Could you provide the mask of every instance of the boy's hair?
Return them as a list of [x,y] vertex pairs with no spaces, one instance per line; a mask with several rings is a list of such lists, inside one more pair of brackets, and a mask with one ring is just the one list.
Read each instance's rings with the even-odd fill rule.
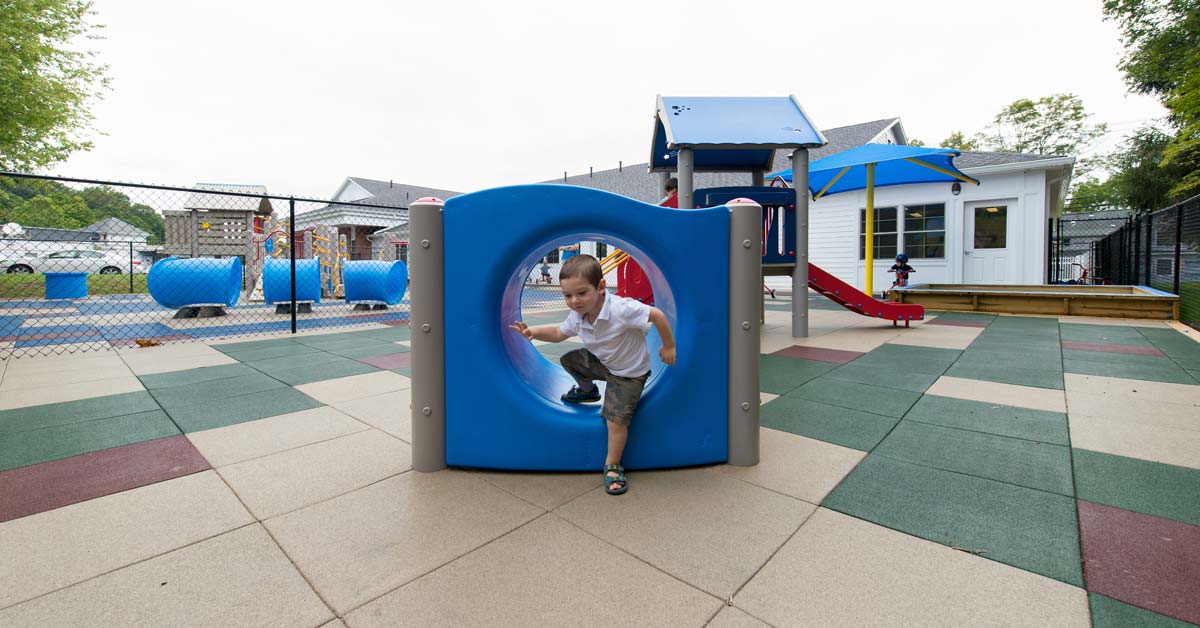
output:
[[600,282],[603,278],[603,273],[599,261],[593,256],[586,254],[579,254],[568,259],[563,265],[560,271],[560,282],[565,279],[578,278],[585,280],[594,287],[598,287]]
[[667,181],[665,185],[665,189],[669,192],[678,189],[678,179],[674,177],[670,177]]

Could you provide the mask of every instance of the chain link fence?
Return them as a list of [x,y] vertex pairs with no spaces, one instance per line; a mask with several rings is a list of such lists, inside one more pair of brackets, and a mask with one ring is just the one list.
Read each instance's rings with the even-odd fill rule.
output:
[[0,359],[187,341],[236,338],[374,324],[406,325],[409,314],[406,265],[408,239],[407,208],[359,202],[336,202],[271,195],[262,187],[200,184],[192,188],[145,185],[3,173],[0,182]]

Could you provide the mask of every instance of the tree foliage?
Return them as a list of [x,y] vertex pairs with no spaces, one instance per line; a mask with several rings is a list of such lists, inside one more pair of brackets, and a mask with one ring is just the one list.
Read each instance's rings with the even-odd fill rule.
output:
[[961,151],[969,151],[978,150],[981,146],[977,136],[972,138],[967,138],[962,131],[955,131],[939,143],[939,146],[943,148],[949,148]]
[[94,186],[76,190],[55,181],[6,177],[0,177],[0,223],[15,222],[23,226],[69,229],[79,229],[110,217],[114,217],[151,234],[150,240],[161,242],[164,234],[163,217],[150,206],[133,202],[124,194],[107,187]]
[[1091,116],[1086,110],[1080,98],[1072,94],[1056,94],[1035,100],[1019,99],[1008,105],[999,112],[982,138],[986,147],[996,151],[1066,156],[1079,154],[1093,141],[1107,132],[1107,124],[1092,124],[1088,121]]
[[80,37],[94,37],[100,27],[87,22],[92,3],[84,0],[0,0],[0,170],[34,170],[65,159],[74,151],[91,149],[91,142],[84,137],[91,127],[92,119],[88,107],[107,87],[106,66],[95,61],[93,53],[70,48]]
[[1169,138],[1164,148],[1161,165],[1178,173],[1179,177],[1171,188],[1170,194],[1172,201],[1200,193],[1200,0],[1104,0],[1104,16],[1120,25],[1127,53],[1119,66],[1125,73],[1126,82],[1132,92],[1157,96],[1167,109],[1174,134]]

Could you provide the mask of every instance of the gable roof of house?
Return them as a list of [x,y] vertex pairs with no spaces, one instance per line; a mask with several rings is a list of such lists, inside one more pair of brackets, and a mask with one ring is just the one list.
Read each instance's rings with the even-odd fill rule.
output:
[[83,228],[82,231],[93,232],[102,234],[135,237],[148,237],[149,233],[119,219],[115,217],[110,217]]
[[352,181],[371,194],[371,198],[362,200],[369,203],[402,207],[406,207],[420,198],[432,196],[445,200],[451,197],[461,195],[462,192],[397,183],[390,181],[382,181],[357,177],[348,177],[348,180]]

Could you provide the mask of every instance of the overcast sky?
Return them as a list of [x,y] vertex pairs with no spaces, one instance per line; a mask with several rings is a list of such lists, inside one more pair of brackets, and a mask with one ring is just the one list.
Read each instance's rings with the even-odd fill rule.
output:
[[97,0],[95,21],[105,25],[104,40],[90,43],[109,68],[113,89],[95,107],[96,147],[51,170],[70,176],[177,185],[205,182],[266,184],[272,193],[329,197],[347,175],[463,191],[535,181],[647,161],[656,95],[797,96],[819,127],[830,128],[898,115],[909,135],[934,145],[953,131],[978,132],[1010,101],[1064,92],[1079,94],[1096,121],[1110,122],[1114,130],[1098,148],[1110,147],[1139,123],[1163,115],[1156,100],[1127,94],[1117,65],[1122,51],[1115,24],[1101,21],[1100,0],[759,2],[594,2],[548,1],[430,2],[355,0],[327,3],[251,0]]

